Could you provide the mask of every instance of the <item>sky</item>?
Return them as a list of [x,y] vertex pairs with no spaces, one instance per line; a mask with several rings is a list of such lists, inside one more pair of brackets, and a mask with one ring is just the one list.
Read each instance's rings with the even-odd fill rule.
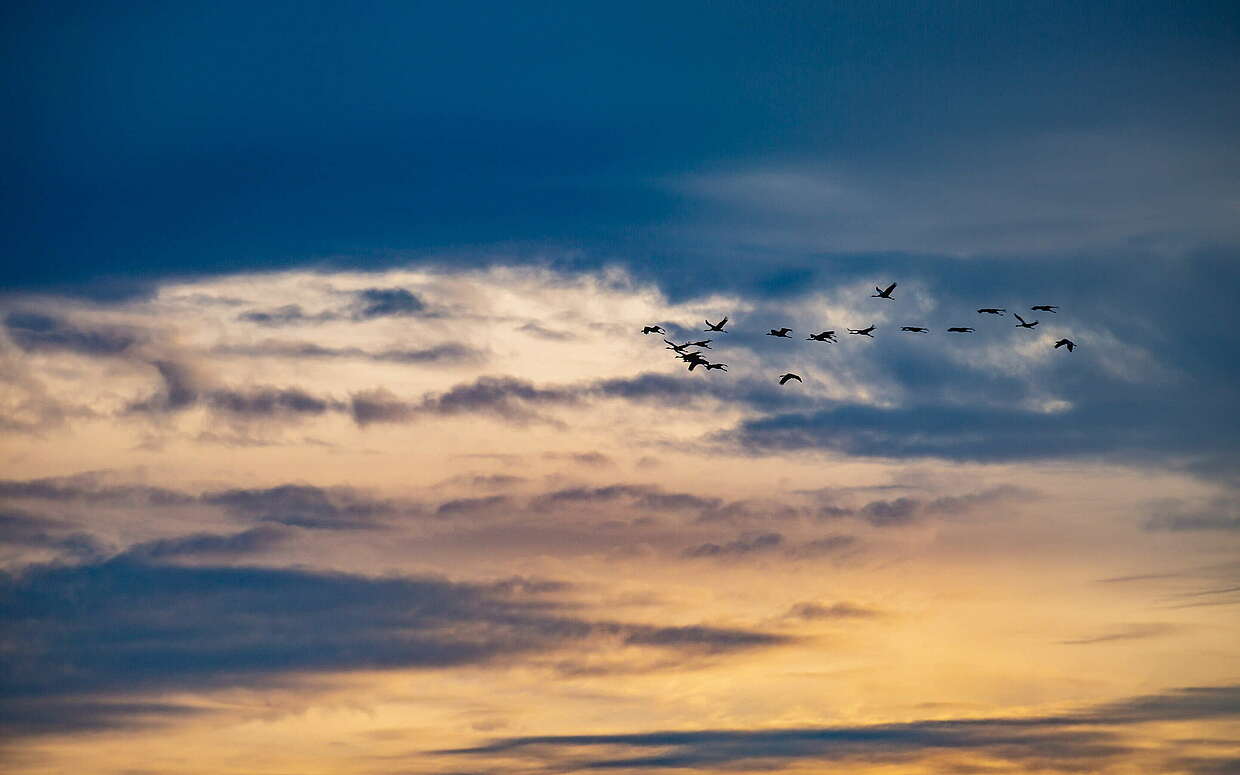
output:
[[[0,290],[0,759],[6,772],[462,775],[469,773],[1233,773],[1240,765],[1240,350],[1240,14],[1232,3],[275,3],[13,2],[0,9],[2,286]],[[728,369],[688,371],[650,326],[675,343],[709,339],[702,355]]]

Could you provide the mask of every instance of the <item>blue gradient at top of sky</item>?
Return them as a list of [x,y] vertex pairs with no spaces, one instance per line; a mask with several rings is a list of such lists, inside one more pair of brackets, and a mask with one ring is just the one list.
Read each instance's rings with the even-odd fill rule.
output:
[[[704,172],[815,160],[898,173],[937,157],[968,161],[970,151],[1040,132],[1138,129],[1206,148],[1236,135],[1240,13],[1233,3],[858,3],[99,3],[6,3],[0,60],[7,117],[0,125],[0,224],[8,288],[120,292],[147,278],[324,263],[376,268],[442,250],[483,257],[502,245],[504,261],[541,256],[584,266],[618,260],[676,290],[680,276],[712,258],[690,235],[670,240],[662,228],[691,218],[697,205],[663,183]],[[805,280],[814,256],[793,250],[776,257],[753,248],[754,270],[720,277],[757,292],[778,292]]]

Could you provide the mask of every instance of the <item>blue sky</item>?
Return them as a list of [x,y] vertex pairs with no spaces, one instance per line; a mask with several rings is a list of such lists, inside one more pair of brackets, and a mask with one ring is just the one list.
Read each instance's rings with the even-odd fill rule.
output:
[[[161,276],[322,262],[371,268],[448,254],[453,261],[482,261],[497,248],[520,260],[560,260],[583,266],[620,261],[670,284],[695,265],[734,265],[738,282],[759,284],[773,273],[813,269],[825,255],[890,251],[966,255],[1158,249],[1235,241],[1234,211],[1216,212],[1219,193],[1234,199],[1238,19],[1231,4],[788,3],[618,4],[367,4],[174,4],[44,3],[8,7],[4,71],[11,116],[3,133],[10,285],[27,288],[72,287],[103,278],[124,286]],[[1153,221],[1158,212],[1177,215],[1175,226]]]

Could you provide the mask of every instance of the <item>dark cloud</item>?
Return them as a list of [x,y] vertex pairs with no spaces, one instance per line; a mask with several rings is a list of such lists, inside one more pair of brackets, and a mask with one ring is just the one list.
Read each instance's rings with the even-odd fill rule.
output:
[[10,337],[17,346],[28,352],[53,351],[67,351],[85,355],[104,356],[118,356],[143,340],[139,332],[121,327],[101,327],[83,328],[62,319],[39,313],[23,312],[13,312],[6,315],[4,322]]
[[278,388],[263,386],[244,389],[216,389],[205,394],[205,403],[213,409],[231,414],[256,418],[289,415],[319,415],[331,410],[338,409],[340,405],[331,400],[316,396],[298,388]]
[[275,327],[305,323],[325,322],[340,318],[336,313],[325,311],[308,316],[298,304],[290,304],[266,311],[258,310],[245,312],[237,316],[239,320],[264,326]]
[[710,653],[719,653],[748,648],[778,645],[787,642],[787,638],[767,633],[699,626],[647,627],[625,625],[625,644],[670,647],[691,651],[702,651]]
[[1240,531],[1240,499],[1232,496],[1220,496],[1200,505],[1192,505],[1179,500],[1166,501],[1155,508],[1156,513],[1145,522],[1146,529],[1152,531]]
[[29,549],[41,549],[79,560],[102,557],[107,553],[107,547],[93,535],[82,530],[74,523],[11,510],[0,512],[0,544]]
[[182,558],[207,557],[214,559],[249,555],[266,551],[288,540],[290,536],[289,530],[274,526],[261,526],[232,534],[219,534],[203,533],[149,541],[131,546],[123,553],[126,557],[154,561]]
[[355,318],[365,320],[382,317],[407,316],[418,314],[425,310],[425,303],[417,296],[408,290],[401,288],[370,288],[356,292],[356,305]]
[[398,423],[410,421],[418,414],[416,404],[401,399],[385,388],[376,388],[371,390],[354,393],[350,396],[350,412],[355,423],[362,427],[376,423]]
[[872,525],[876,527],[885,527],[906,525],[913,521],[921,506],[920,500],[903,497],[893,500],[879,500],[868,503],[860,509],[860,514]]
[[472,497],[449,500],[440,504],[436,509],[435,513],[439,516],[453,516],[461,514],[469,514],[486,511],[496,507],[511,504],[511,498],[501,495],[494,496]]
[[238,320],[268,327],[278,327],[310,323],[318,323],[348,319],[362,321],[385,317],[409,316],[422,313],[425,309],[425,303],[410,291],[400,288],[371,288],[351,293],[353,301],[346,310],[324,310],[314,314],[307,313],[299,304],[289,304],[266,310],[250,310],[239,315]]
[[789,556],[796,558],[811,558],[846,554],[856,549],[858,542],[856,536],[846,535],[834,535],[802,543],[789,549]]
[[1100,635],[1060,641],[1064,645],[1088,645],[1130,640],[1139,640],[1168,635],[1182,630],[1182,626],[1170,623],[1134,623],[1122,625]]
[[200,398],[200,381],[191,368],[187,364],[166,360],[157,360],[150,363],[158,372],[163,385],[162,389],[148,398],[129,405],[128,411],[139,413],[152,413],[173,412],[185,409],[195,404]]
[[179,505],[195,502],[195,496],[164,488],[143,485],[121,484],[110,484],[100,474],[85,473],[67,477],[42,478],[30,480],[0,480],[0,498],[28,499],[63,502],[118,503],[138,503],[154,505]]
[[[86,474],[73,477],[27,480],[0,480],[0,498],[88,504],[132,504],[152,506],[182,506],[200,504],[217,507],[248,521],[267,522],[312,529],[352,529],[376,527],[384,517],[400,512],[417,511],[416,505],[377,498],[358,490],[343,487],[325,488],[302,484],[287,484],[266,488],[216,490],[195,494],[142,485],[115,485],[106,483],[97,475]],[[259,532],[243,534],[237,540],[252,541],[274,538],[274,533]]]
[[203,503],[222,507],[239,516],[249,519],[306,528],[327,529],[355,529],[376,527],[381,518],[395,512],[399,506],[393,502],[376,499],[358,491],[346,488],[323,488],[307,485],[290,484],[269,488],[224,490],[205,493],[200,497]]
[[979,507],[988,506],[1009,500],[1036,498],[1036,493],[1028,489],[1010,485],[1002,485],[984,491],[957,496],[943,496],[934,499],[925,504],[925,513],[949,515],[968,512]]
[[[610,640],[692,656],[772,646],[788,641],[786,637],[742,630],[706,627],[662,627],[576,619],[546,594],[563,588],[555,582],[516,579],[490,584],[457,583],[435,578],[374,578],[309,570],[155,565],[128,556],[94,564],[32,567],[17,575],[0,574],[0,609],[11,644],[0,671],[6,690],[0,709],[12,732],[49,724],[47,706],[35,708],[31,700],[72,708],[82,697],[254,685],[314,672],[474,665]],[[203,542],[201,535],[144,547],[174,555]],[[109,723],[105,708],[92,723]]]
[[723,544],[707,543],[687,548],[681,552],[682,556],[690,558],[743,556],[755,553],[771,551],[783,545],[784,539],[780,533],[765,533],[759,535],[743,537]]
[[335,358],[369,360],[380,362],[419,364],[477,362],[486,358],[483,351],[457,343],[446,343],[423,348],[370,351],[355,347],[328,347],[309,342],[269,340],[257,344],[244,346],[236,345],[217,348],[216,353],[254,357],[319,358],[324,359]]
[[510,419],[521,419],[531,416],[529,406],[577,404],[579,399],[573,390],[558,388],[540,388],[527,381],[509,377],[481,377],[472,383],[457,385],[444,393],[428,396],[421,403],[421,410],[432,414],[449,415],[472,413],[487,413]]
[[597,452],[585,452],[583,453],[544,453],[544,458],[556,460],[566,460],[583,465],[595,467],[605,467],[614,465],[614,460],[610,457],[604,454]]
[[637,509],[656,511],[712,510],[720,507],[721,501],[715,498],[706,498],[688,493],[669,493],[648,485],[617,484],[600,487],[577,487],[560,489],[537,497],[532,503],[533,508],[551,508],[565,506],[623,502]]
[[[820,762],[840,765],[897,764],[935,755],[975,755],[1025,769],[1070,772],[1095,771],[1106,764],[1138,754],[1165,759],[1176,750],[1172,746],[1160,751],[1145,740],[1139,743],[1126,735],[1123,727],[1136,724],[1240,718],[1240,686],[1222,686],[1179,689],[1098,705],[1078,712],[1056,716],[921,721],[855,726],[754,730],[661,731],[632,734],[571,735],[506,738],[476,747],[439,752],[451,754],[522,756],[555,768],[572,751],[572,769],[777,769],[797,763]],[[1229,759],[1204,759],[1219,765]]]
[[351,396],[350,411],[357,424],[408,422],[426,416],[453,416],[467,414],[481,414],[520,424],[539,421],[550,422],[535,411],[535,407],[573,405],[580,401],[577,391],[567,388],[541,388],[528,381],[509,377],[482,377],[470,383],[459,384],[442,393],[429,394],[416,401],[405,401],[383,388],[355,393]]
[[795,605],[785,614],[785,618],[792,618],[808,620],[821,620],[867,618],[873,618],[881,615],[874,609],[845,602],[840,602],[829,605],[824,605],[813,602],[804,602]]
[[59,698],[25,697],[19,703],[0,701],[0,730],[11,738],[50,734],[60,735],[76,733],[121,730],[136,727],[158,726],[203,713],[203,709],[169,702],[115,701],[87,698],[75,698],[71,703]]

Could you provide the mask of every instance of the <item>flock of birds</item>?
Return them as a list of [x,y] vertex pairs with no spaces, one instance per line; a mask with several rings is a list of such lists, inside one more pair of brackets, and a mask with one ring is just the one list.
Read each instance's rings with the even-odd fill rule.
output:
[[[727,364],[710,362],[703,354],[703,350],[711,349],[712,338],[678,344],[664,338],[668,350],[674,351],[676,358],[686,362],[689,372],[700,366],[706,371],[715,370],[727,371]],[[806,341],[829,342],[838,342],[833,329],[806,336]],[[874,287],[876,292],[870,298],[894,300],[892,294],[898,283],[893,282],[885,288]],[[706,319],[704,332],[728,333],[725,327],[729,320],[726,316],[715,324]],[[1033,329],[1039,324],[1039,320],[1027,321],[1019,314],[1013,312],[1018,328]],[[847,329],[847,334],[872,337],[877,325],[872,324],[868,327],[860,329]],[[668,332],[659,325],[648,325],[641,330],[642,335],[660,334],[666,337]],[[771,330],[765,335],[780,338],[791,338],[792,329],[785,327]],[[1053,349],[1066,348],[1070,353],[1077,345],[1071,340],[1064,338],[1054,342]],[[790,372],[780,375],[778,382],[781,386],[792,380],[804,382],[800,375]],[[923,326],[901,326],[900,332],[928,334],[930,329]],[[976,313],[1003,316],[1008,312],[1004,308],[979,308]],[[1033,305],[1030,310],[1057,314],[1058,305]],[[947,328],[947,332],[966,334],[976,332],[973,327],[958,326]]]

